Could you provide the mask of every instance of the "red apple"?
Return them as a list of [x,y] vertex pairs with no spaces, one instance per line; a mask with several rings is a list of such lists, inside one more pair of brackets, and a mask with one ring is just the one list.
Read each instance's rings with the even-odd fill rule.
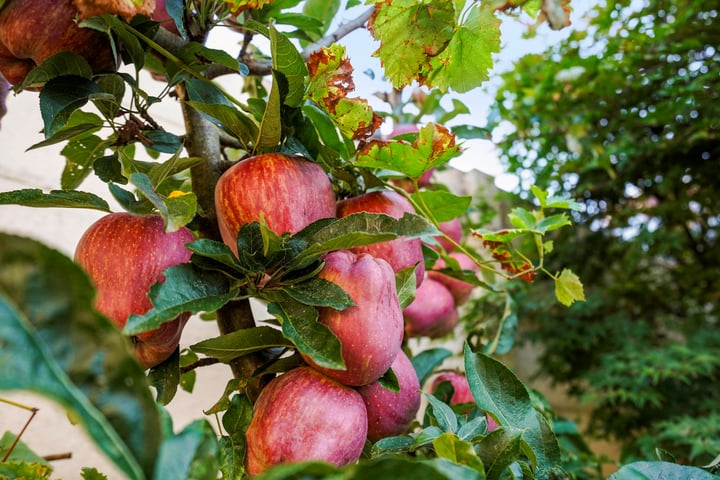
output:
[[151,18],[153,20],[161,23],[161,27],[173,33],[178,34],[179,32],[175,23],[174,19],[172,19],[166,9],[165,0],[156,0],[156,6]]
[[432,338],[441,337],[451,332],[458,322],[459,316],[452,294],[442,283],[427,277],[416,291],[416,298],[403,311],[406,334],[410,337],[426,336]]
[[[357,253],[368,253],[376,257],[386,260],[396,272],[408,267],[416,266],[416,281],[418,286],[422,283],[424,275],[424,265],[421,240],[418,238],[412,239],[398,238],[393,240],[351,249]],[[337,216],[341,218],[357,212],[380,213],[399,219],[406,213],[415,213],[414,209],[408,200],[396,192],[387,190],[369,192],[358,196],[339,201],[337,205]]]
[[[448,221],[439,223],[440,230],[458,244],[462,241],[463,235],[462,225],[458,217]],[[455,250],[455,245],[448,240],[443,236],[437,235],[439,236],[434,237],[447,253]]]
[[116,64],[107,35],[92,29],[79,27],[76,21],[78,11],[73,0],[8,0],[0,11],[0,72],[8,82],[14,85],[22,83],[29,71],[54,54],[63,51],[69,51],[80,55],[85,58],[96,73],[115,70]]
[[[450,382],[453,388],[453,394],[449,403],[451,405],[458,405],[472,403],[476,403],[470,389],[466,376],[462,373],[455,371],[451,371],[442,373],[435,378],[430,388],[431,392],[435,391],[442,382]],[[491,416],[486,414],[487,428],[487,432],[497,429],[498,426]]]
[[[194,240],[192,233],[186,228],[170,233],[165,233],[163,219],[158,215],[137,216],[126,213],[113,213],[103,217],[92,225],[82,236],[75,250],[75,261],[85,269],[96,288],[95,308],[110,319],[122,330],[131,314],[142,314],[148,311],[152,306],[147,293],[153,284],[164,280],[163,271],[168,267],[189,261],[191,253],[184,245]],[[158,329],[140,334],[132,338],[135,355],[145,368],[156,365],[167,359],[179,344],[183,328],[190,315],[185,313],[173,320],[162,324]]]
[[[428,277],[440,282],[448,288],[452,294],[456,305],[462,305],[468,301],[475,286],[468,282],[451,277],[436,270],[440,270],[445,268],[445,263],[441,257],[436,263],[432,270],[428,271]],[[473,272],[477,275],[479,271],[479,267],[470,257],[463,253],[459,252],[453,252],[448,255],[457,261],[461,270],[468,270]]]
[[79,19],[85,19],[94,16],[108,14],[115,15],[119,15],[129,21],[136,15],[141,15],[150,16],[156,8],[156,0],[151,0],[72,0],[80,14]]
[[256,475],[277,464],[315,460],[341,466],[357,461],[361,454],[367,433],[367,411],[361,396],[356,390],[341,384],[308,367],[301,366],[273,379],[261,392],[254,406],[253,417],[246,432],[247,448],[246,468],[249,475]]
[[270,230],[278,234],[289,232],[293,234],[301,230],[311,223],[324,218],[335,217],[335,196],[329,179],[322,168],[316,164],[299,156],[290,156],[278,153],[267,153],[248,158],[239,162],[223,173],[217,184],[215,192],[215,202],[219,228],[224,242],[237,254],[237,235],[243,225],[263,219]]
[[406,432],[416,416],[420,406],[421,400],[420,386],[417,374],[411,362],[404,352],[400,351],[391,367],[398,380],[399,392],[394,392],[385,388],[377,381],[358,389],[366,405],[368,418],[368,438],[374,442],[386,437],[400,435]]
[[394,272],[384,260],[375,258],[367,254],[357,255],[345,250],[328,253],[319,277],[334,283],[341,287],[352,299],[356,305],[341,311],[330,308],[320,308],[318,321],[326,325],[338,338],[342,346],[342,356],[346,366],[345,370],[330,369],[318,366],[309,357],[304,358],[309,364],[331,378],[344,384],[354,386],[366,385],[380,378],[388,370],[400,351],[403,338],[403,324],[402,313],[396,291]]

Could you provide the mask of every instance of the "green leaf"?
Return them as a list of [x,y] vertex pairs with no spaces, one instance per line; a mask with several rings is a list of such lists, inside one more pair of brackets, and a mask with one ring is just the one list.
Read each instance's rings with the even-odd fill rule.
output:
[[400,387],[398,379],[394,371],[390,367],[378,380],[379,384],[384,388],[388,390],[396,393],[400,392]]
[[368,168],[374,168],[391,170],[412,178],[419,178],[430,169],[435,168],[448,162],[461,153],[461,149],[455,142],[455,135],[440,125],[429,123],[420,128],[416,141],[412,144],[397,140],[386,142],[376,141],[368,143],[365,147],[358,151],[355,165]]
[[220,438],[220,468],[223,474],[223,478],[229,479],[240,478],[244,472],[244,463],[246,447],[245,433],[252,419],[253,410],[251,401],[245,395],[237,394],[232,397],[230,405],[222,417],[222,423],[224,430],[229,434]]
[[234,107],[226,104],[211,104],[198,101],[188,101],[187,104],[202,113],[210,117],[214,123],[232,135],[244,144],[249,145],[257,139],[259,130],[258,126],[255,121]]
[[53,78],[45,84],[39,96],[41,113],[44,124],[44,133],[46,138],[51,137],[64,126],[73,112],[87,103],[90,95],[101,91],[97,84],[86,78],[74,75]]
[[432,349],[424,350],[413,357],[411,361],[420,381],[420,384],[423,385],[438,366],[439,367],[443,361],[452,355],[451,351],[445,348],[434,348]]
[[560,451],[557,439],[544,416],[534,408],[526,388],[515,375],[500,362],[486,355],[473,353],[466,344],[464,355],[466,376],[477,406],[482,410],[489,413],[500,425],[511,431],[519,431],[535,458],[533,465],[537,473],[536,478],[545,478],[552,469],[560,464]]
[[116,117],[120,109],[126,91],[125,82],[122,76],[117,74],[101,75],[96,82],[106,96],[104,97],[91,97],[93,103],[105,117],[111,119]]
[[279,144],[282,137],[281,105],[280,88],[278,78],[280,74],[273,72],[272,79],[272,85],[260,126],[257,139],[255,143],[257,149],[270,148],[274,148]]
[[158,414],[147,380],[129,348],[127,340],[110,321],[99,315],[93,308],[94,289],[84,272],[67,257],[30,239],[0,233],[0,318],[0,390],[33,390],[58,402],[73,413],[102,451],[131,479],[151,477],[160,442],[160,426]]
[[333,308],[337,310],[342,310],[354,306],[355,304],[348,294],[337,285],[327,280],[317,277],[313,277],[305,281],[293,285],[284,289],[284,291],[288,296],[305,305]]
[[396,0],[391,2],[383,1],[375,1],[375,14],[368,24],[368,28],[376,40],[380,41],[380,46],[373,55],[380,58],[384,69],[384,74],[396,88],[401,88],[417,80],[422,83],[422,72],[426,71],[432,58],[443,52],[453,37],[453,31],[455,27],[455,12],[453,3],[445,0]]
[[177,392],[177,388],[180,382],[180,372],[179,365],[180,357],[179,348],[176,348],[172,355],[162,363],[151,368],[148,374],[148,379],[157,392],[156,397],[157,402],[162,405],[168,405],[172,400]]
[[486,475],[489,480],[502,478],[502,474],[506,471],[511,464],[517,461],[521,458],[520,435],[509,435],[504,428],[499,428],[487,434],[478,444],[478,452],[486,469]]
[[49,479],[52,472],[52,466],[34,462],[30,463],[13,461],[8,461],[0,463],[0,479],[44,480]]
[[415,272],[415,267],[411,266],[401,270],[395,274],[396,282],[396,289],[400,305],[403,309],[409,305],[415,299],[416,293],[416,284],[417,280]]
[[0,451],[4,457],[15,442],[15,444],[12,451],[9,456],[5,461],[13,462],[34,463],[38,463],[50,467],[50,463],[30,449],[22,440],[17,440],[17,435],[7,430],[0,439]]
[[134,173],[130,175],[130,182],[137,187],[140,192],[155,206],[165,221],[166,231],[171,232],[176,231],[187,224],[194,218],[197,207],[197,199],[194,193],[186,193],[165,199],[158,193],[149,176],[143,173]]
[[98,136],[85,134],[73,137],[63,148],[61,152],[66,159],[66,165],[62,173],[61,180],[61,185],[63,189],[76,189],[82,182],[92,171],[92,166],[97,159],[102,158],[105,154],[105,150],[111,146],[114,142],[114,137],[104,139]]
[[568,269],[564,269],[555,281],[555,294],[559,302],[566,306],[570,306],[576,301],[585,301],[585,298],[583,286],[578,276]]
[[176,479],[203,480],[211,478],[217,478],[217,473],[219,469],[218,460],[219,449],[215,432],[206,420],[196,420],[188,425],[179,433],[163,441],[158,458],[154,478],[156,480]]
[[398,453],[402,453],[410,451],[414,445],[414,440],[408,436],[395,436],[383,438],[374,443],[371,450],[371,456],[374,457],[386,454]]
[[77,137],[81,137],[98,131],[103,125],[103,119],[97,115],[93,113],[84,112],[80,110],[76,110],[71,115],[66,125],[50,137],[29,147],[27,151],[55,144]]
[[466,214],[472,200],[472,196],[458,196],[443,190],[421,190],[412,194],[416,202],[425,207],[431,212],[436,221],[441,222],[452,220]]
[[416,238],[425,235],[438,235],[439,231],[424,218],[417,215],[406,213],[399,220],[387,215],[363,212],[349,215],[339,219],[324,219],[309,226],[295,236],[310,245],[294,259],[292,265],[296,265],[328,252],[366,245],[394,239],[399,237]]
[[520,229],[530,230],[534,230],[536,228],[537,220],[533,213],[521,207],[513,208],[508,216],[508,218],[512,224],[512,225]]
[[271,42],[271,53],[273,65],[273,69],[281,73],[287,81],[287,94],[283,100],[283,103],[291,107],[300,107],[304,101],[305,83],[305,79],[308,74],[307,66],[302,56],[287,36],[277,30],[271,25],[269,31],[269,38]]
[[164,272],[165,282],[157,283],[151,288],[149,294],[154,307],[142,315],[131,314],[123,330],[126,335],[130,336],[158,328],[161,324],[172,320],[183,312],[197,313],[204,311],[214,311],[224,305],[237,296],[237,289],[230,289],[228,281],[225,277],[217,275],[213,272],[203,271],[191,264],[181,264],[167,268]]
[[426,78],[423,82],[431,87],[436,87],[444,93],[450,89],[460,93],[467,92],[479,86],[488,79],[488,75],[493,66],[492,54],[500,51],[500,21],[495,17],[493,9],[474,3],[472,7],[464,14],[465,22],[457,26],[447,47],[438,55],[430,59]]
[[84,480],[108,480],[107,476],[98,471],[97,469],[89,467],[83,467],[81,470],[81,478]]
[[55,208],[84,208],[110,212],[109,206],[105,200],[91,193],[72,190],[52,190],[46,193],[39,189],[24,189],[6,192],[0,192],[0,204],[8,205],[12,204],[30,207]]
[[438,457],[447,459],[454,463],[468,466],[479,472],[484,473],[485,469],[482,461],[473,448],[472,443],[459,439],[455,434],[446,432],[433,441],[433,447]]
[[318,40],[320,36],[324,35],[327,31],[339,10],[341,4],[340,0],[307,0],[303,6],[303,14],[321,21],[321,27],[318,32],[318,38],[313,40]]
[[239,330],[217,337],[204,340],[191,346],[190,349],[195,352],[204,354],[217,359],[224,363],[228,363],[236,358],[258,351],[275,347],[292,347],[294,344],[284,337],[281,331],[275,328],[264,326],[250,328]]
[[454,411],[446,404],[433,395],[425,393],[425,396],[432,408],[433,414],[434,417],[444,432],[456,432],[458,427],[457,417]]
[[346,369],[341,352],[341,343],[326,325],[317,322],[318,312],[314,307],[303,305],[289,298],[279,302],[273,302],[268,305],[268,312],[279,320],[282,324],[282,331],[285,337],[293,342],[299,351],[311,358],[315,363],[322,367],[334,369]]
[[75,53],[66,51],[62,51],[51,56],[45,60],[39,65],[28,73],[20,88],[24,89],[40,87],[55,78],[65,76],[73,76],[88,79],[92,77],[93,73],[92,69],[84,57]]
[[658,461],[641,461],[628,464],[622,467],[616,472],[608,477],[608,480],[656,480],[660,479],[665,480],[717,480],[718,477],[706,471],[699,468]]

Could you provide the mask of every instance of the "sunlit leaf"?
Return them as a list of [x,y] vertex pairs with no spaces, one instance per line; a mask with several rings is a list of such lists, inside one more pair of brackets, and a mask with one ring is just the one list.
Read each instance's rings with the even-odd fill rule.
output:
[[555,291],[557,299],[565,306],[570,306],[576,301],[584,301],[585,299],[583,286],[578,276],[568,269],[564,269],[555,281]]

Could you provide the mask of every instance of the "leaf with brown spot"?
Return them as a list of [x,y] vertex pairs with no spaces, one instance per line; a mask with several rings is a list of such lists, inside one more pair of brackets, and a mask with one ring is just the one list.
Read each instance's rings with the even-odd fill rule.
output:
[[417,139],[413,144],[400,140],[382,141],[375,140],[365,145],[358,153],[355,164],[362,167],[386,169],[401,173],[412,178],[418,178],[430,169],[446,163],[453,158],[461,153],[460,146],[455,143],[455,135],[443,126],[435,124],[427,124],[420,129]]
[[329,47],[315,51],[310,57],[307,64],[310,80],[307,91],[307,97],[311,100],[321,109],[326,112],[338,127],[345,137],[355,140],[363,140],[372,136],[382,122],[381,117],[375,113],[365,99],[359,98],[348,98],[348,94],[353,91],[355,87],[352,76],[354,69],[345,55],[345,46],[334,44]]

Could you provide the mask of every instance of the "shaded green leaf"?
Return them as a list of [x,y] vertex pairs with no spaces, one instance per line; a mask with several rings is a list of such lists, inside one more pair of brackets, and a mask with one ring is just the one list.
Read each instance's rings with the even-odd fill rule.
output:
[[151,477],[160,442],[160,427],[158,414],[147,380],[129,348],[127,341],[110,321],[99,315],[93,308],[94,290],[84,272],[68,258],[30,239],[0,233],[0,327],[0,389],[24,389],[41,393],[72,410],[101,450],[124,472],[132,479]]
[[280,302],[273,302],[268,305],[268,312],[279,320],[282,324],[282,331],[285,337],[292,341],[300,352],[306,355],[320,366],[333,369],[346,369],[341,352],[341,343],[326,325],[317,322],[318,312],[314,307],[303,305],[291,299],[287,299]]
[[435,348],[422,351],[410,359],[421,383],[422,386],[433,372],[437,368],[443,363],[443,361],[452,355],[451,351],[445,348]]
[[179,433],[163,441],[157,461],[154,479],[159,480],[172,479],[203,480],[216,477],[219,469],[218,460],[219,449],[216,435],[209,423],[205,420],[196,420],[188,425]]
[[170,357],[158,365],[152,367],[148,373],[148,378],[151,384],[156,389],[156,401],[162,405],[166,405],[170,403],[176,394],[180,379],[180,372],[179,363],[180,357],[179,348],[176,348],[173,352]]
[[488,479],[499,479],[512,463],[517,461],[521,456],[520,439],[520,435],[509,435],[502,427],[487,434],[478,444],[478,453],[485,466]]
[[110,212],[109,206],[105,200],[92,193],[72,190],[52,190],[46,193],[39,189],[24,189],[6,192],[0,192],[0,204],[8,205],[12,204],[30,207],[55,208],[84,208]]
[[425,396],[432,408],[433,415],[440,427],[443,431],[452,433],[456,431],[458,427],[457,416],[450,406],[443,402],[433,395],[425,393]]
[[623,466],[619,470],[608,477],[608,480],[655,480],[659,479],[666,480],[717,480],[718,477],[706,471],[699,468],[658,461],[640,461]]
[[39,87],[55,78],[65,76],[73,76],[88,79],[92,78],[93,72],[85,57],[68,51],[61,51],[49,57],[28,73],[21,86],[23,89]]
[[472,200],[472,196],[458,196],[443,190],[421,190],[412,194],[417,203],[424,206],[432,214],[436,221],[441,222],[452,220],[466,214]]
[[332,282],[318,277],[313,277],[305,281],[293,285],[284,289],[284,291],[288,296],[305,305],[321,307],[329,307],[338,310],[342,310],[355,305],[355,304],[348,294],[340,287]]
[[275,328],[264,326],[250,328],[239,330],[217,337],[204,340],[191,346],[190,349],[195,352],[200,353],[216,358],[222,362],[228,363],[236,358],[258,351],[275,347],[292,347],[294,344],[284,337],[281,331]]
[[100,92],[100,88],[93,82],[86,78],[74,75],[55,77],[45,84],[39,96],[41,113],[43,120],[45,137],[49,138],[59,131],[67,122],[72,113],[87,103],[91,94]]
[[198,313],[202,311],[214,311],[224,305],[237,296],[237,289],[231,289],[227,279],[212,272],[201,270],[191,264],[181,264],[167,268],[164,272],[165,282],[157,283],[151,288],[149,294],[154,307],[142,315],[131,314],[122,332],[130,336],[158,328],[161,324],[172,320],[183,312]]

